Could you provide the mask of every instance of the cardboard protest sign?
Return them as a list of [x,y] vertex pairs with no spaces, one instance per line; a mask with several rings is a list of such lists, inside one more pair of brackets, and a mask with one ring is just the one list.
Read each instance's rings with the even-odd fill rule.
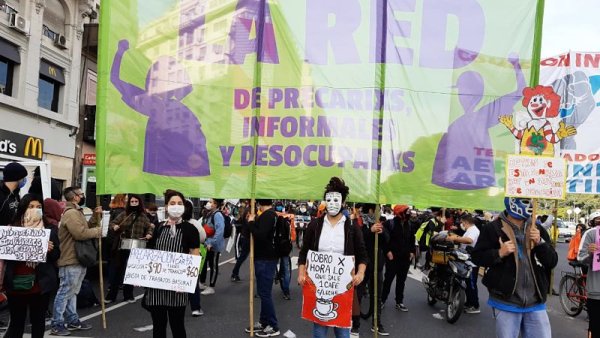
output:
[[0,259],[9,260],[35,262],[45,262],[48,249],[48,244],[50,236],[50,229],[35,229],[19,227],[4,226],[0,226]]
[[125,274],[124,284],[154,288],[181,292],[194,293],[200,271],[201,256],[147,249],[133,248],[131,251]]
[[535,156],[507,155],[506,176],[506,196],[552,199],[565,199],[566,193],[566,166],[565,162],[562,158],[554,157]]
[[303,295],[302,318],[316,323],[320,325],[340,327],[347,328],[351,327],[353,295],[354,289],[351,284],[352,280],[352,273],[354,269],[354,257],[333,253],[309,251],[307,257],[307,281],[303,287]]

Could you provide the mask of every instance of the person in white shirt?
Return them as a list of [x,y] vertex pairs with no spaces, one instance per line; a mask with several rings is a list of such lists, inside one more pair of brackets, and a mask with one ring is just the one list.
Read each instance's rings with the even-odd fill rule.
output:
[[[461,248],[466,250],[469,252],[474,248],[477,242],[480,232],[475,224],[475,220],[473,216],[465,213],[461,218],[460,228],[465,231],[463,236],[450,235],[447,240],[460,244]],[[466,294],[465,313],[473,314],[480,313],[479,304],[477,283],[479,267],[474,267],[471,274],[470,282],[467,283]]]

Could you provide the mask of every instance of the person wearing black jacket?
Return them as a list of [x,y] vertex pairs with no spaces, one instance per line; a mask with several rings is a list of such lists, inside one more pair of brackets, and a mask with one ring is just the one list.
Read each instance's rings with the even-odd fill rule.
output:
[[[351,220],[345,217],[342,212],[342,206],[350,190],[340,178],[332,177],[325,189],[324,196],[327,212],[311,222],[305,232],[303,245],[298,257],[298,282],[302,287],[307,279],[306,266],[308,251],[326,251],[355,257],[355,263],[357,268],[352,280],[352,285],[355,287],[363,281],[368,261],[368,258],[362,234],[359,228],[352,224]],[[313,323],[313,337],[327,336],[328,327]],[[334,330],[336,337],[347,337],[350,333],[348,329],[335,327]],[[338,227],[343,227],[343,239],[336,234],[342,234],[342,229]]]
[[392,281],[396,278],[395,296],[396,308],[397,309],[407,313],[408,309],[404,304],[404,288],[411,261],[415,256],[415,237],[411,230],[408,218],[411,209],[406,205],[396,205],[393,210],[394,214],[394,218],[385,222],[384,226],[388,233],[390,238],[383,250],[386,256],[385,265],[385,276],[381,298],[384,305],[390,292]]
[[[261,213],[256,220],[253,214],[248,215],[248,225],[254,241],[254,266],[257,289],[257,293],[261,300],[261,304],[260,321],[254,325],[254,333],[259,337],[265,337],[278,336],[280,333],[275,309],[272,297],[272,288],[279,258],[274,245],[277,216],[276,212],[272,208],[272,200],[268,199],[256,199]],[[249,326],[245,332],[250,333]]]
[[555,267],[558,260],[557,254],[550,244],[550,238],[540,225],[531,225],[531,203],[530,199],[505,197],[506,210],[496,219],[483,227],[472,255],[473,264],[488,268],[482,282],[488,288],[489,296],[488,304],[493,308],[496,321],[496,334],[498,338],[527,337],[551,338],[551,330],[545,304],[548,285],[547,271]]
[[20,164],[16,162],[10,162],[3,170],[3,181],[0,182],[0,225],[8,225],[12,223],[16,213],[20,200],[19,191],[26,183],[27,170]]

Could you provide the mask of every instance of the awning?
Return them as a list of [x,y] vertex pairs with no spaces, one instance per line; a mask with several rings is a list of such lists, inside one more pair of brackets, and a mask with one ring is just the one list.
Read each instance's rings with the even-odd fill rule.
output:
[[62,84],[65,84],[65,81],[64,72],[62,68],[57,66],[42,59],[40,62],[40,74],[41,74],[54,80]]
[[20,54],[17,46],[5,40],[0,38],[0,56],[2,56],[18,64],[22,63],[21,62],[20,58]]

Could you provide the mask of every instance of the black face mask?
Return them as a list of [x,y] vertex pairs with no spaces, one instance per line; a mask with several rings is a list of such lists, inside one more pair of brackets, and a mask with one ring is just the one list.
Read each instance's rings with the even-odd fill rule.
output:
[[85,196],[81,197],[80,196],[80,201],[78,203],[79,206],[84,206],[85,204]]

